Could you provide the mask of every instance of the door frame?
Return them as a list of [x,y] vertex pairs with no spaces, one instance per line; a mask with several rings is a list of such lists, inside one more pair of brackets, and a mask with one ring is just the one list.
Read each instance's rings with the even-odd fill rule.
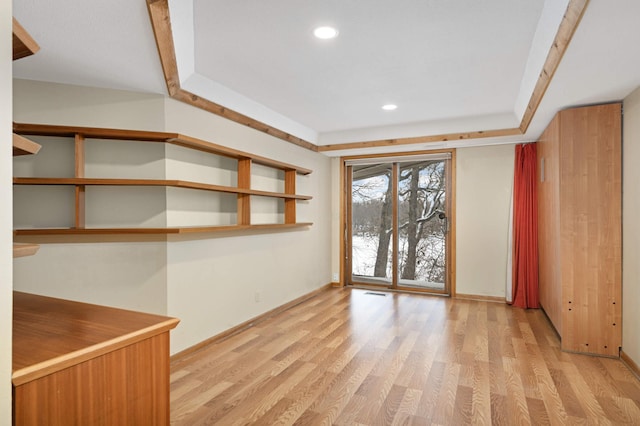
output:
[[[449,167],[449,175],[446,183],[449,206],[449,212],[448,219],[449,223],[448,244],[448,250],[446,262],[446,270],[450,297],[455,297],[456,293],[456,190],[456,148],[436,150],[394,153],[346,156],[340,157],[340,183],[341,187],[340,206],[340,278],[339,287],[345,287],[351,278],[346,275],[352,270],[349,264],[351,257],[346,249],[350,246],[351,231],[348,218],[351,213],[349,209],[350,203],[348,199],[351,195],[352,175],[348,171],[347,161],[358,159],[386,159],[398,157],[422,156],[426,154],[436,154],[449,153],[451,157]],[[438,292],[417,288],[395,288],[389,287],[388,290],[439,294]],[[397,209],[393,209],[394,227],[397,226]],[[397,251],[397,244],[394,242],[394,251]],[[375,288],[387,288],[383,286],[371,286]],[[397,188],[394,188],[395,195],[397,199]],[[398,266],[394,265],[394,272]],[[393,259],[398,259],[396,254]]]

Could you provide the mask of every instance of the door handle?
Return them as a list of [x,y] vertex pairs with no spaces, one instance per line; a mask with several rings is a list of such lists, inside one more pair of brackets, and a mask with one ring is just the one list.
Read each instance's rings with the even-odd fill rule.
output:
[[440,212],[438,215],[438,218],[442,220],[444,220],[444,229],[445,233],[448,233],[449,231],[449,222],[447,217],[445,213],[444,212]]

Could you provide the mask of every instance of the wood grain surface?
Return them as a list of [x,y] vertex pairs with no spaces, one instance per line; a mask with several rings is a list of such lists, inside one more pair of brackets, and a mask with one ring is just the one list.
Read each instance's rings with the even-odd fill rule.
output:
[[124,347],[133,343],[168,331],[177,325],[179,319],[89,304],[19,292],[13,292],[13,369],[12,380],[14,385],[20,385],[111,351]]
[[35,54],[40,48],[38,44],[24,28],[20,24],[14,17],[13,19],[12,25],[13,35],[12,47],[13,49],[13,61]]
[[173,361],[171,367],[171,423],[175,425],[217,424],[304,425],[451,425],[640,424],[640,383],[620,360],[561,352],[559,339],[542,311],[517,309],[500,303],[398,293],[367,294],[366,290],[332,289],[230,337]]

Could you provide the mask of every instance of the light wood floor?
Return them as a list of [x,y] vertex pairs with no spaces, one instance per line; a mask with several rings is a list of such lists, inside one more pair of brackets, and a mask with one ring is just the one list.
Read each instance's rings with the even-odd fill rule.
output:
[[640,383],[619,360],[564,353],[559,350],[559,340],[541,311],[512,308],[504,304],[405,294],[368,295],[365,290],[333,289],[228,339],[172,363],[171,408],[172,425],[214,424],[219,425],[251,424],[268,425],[395,425],[416,424],[463,425],[467,424],[500,425],[640,424]]

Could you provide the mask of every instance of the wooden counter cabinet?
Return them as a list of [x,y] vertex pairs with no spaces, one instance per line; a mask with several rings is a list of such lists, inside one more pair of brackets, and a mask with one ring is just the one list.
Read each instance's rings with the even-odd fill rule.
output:
[[14,291],[13,348],[13,425],[169,425],[169,332],[180,321],[172,318],[22,293]]

